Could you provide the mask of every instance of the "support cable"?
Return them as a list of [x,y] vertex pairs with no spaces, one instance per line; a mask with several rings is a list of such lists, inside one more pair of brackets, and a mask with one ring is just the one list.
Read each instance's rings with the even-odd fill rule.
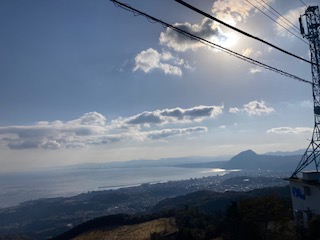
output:
[[306,5],[302,0],[299,1],[304,5],[306,6],[304,7],[308,7],[307,3]]
[[177,2],[194,11],[206,17],[223,25],[248,37],[256,40],[261,42],[286,54],[293,57],[303,61],[309,63],[313,65],[319,65],[299,56],[289,52],[266,41],[253,35],[248,33],[222,21],[208,14],[181,0],[174,0]]
[[116,0],[109,0],[111,1],[117,6],[122,8],[123,9],[131,12],[136,16],[143,16],[149,20],[151,22],[156,23],[154,22],[159,23],[165,27],[169,28],[185,36],[189,37],[194,40],[202,43],[213,48],[215,48],[230,55],[258,66],[275,72],[282,75],[302,82],[307,83],[312,85],[313,83],[309,81],[289,73],[276,68],[258,61],[251,58],[245,56],[236,52],[221,46],[210,41],[200,37],[192,34],[186,31],[174,26],[154,17],[138,10],[128,5],[123,3]]
[[259,8],[248,0],[246,0],[247,2],[263,14],[270,19],[283,28],[296,37],[305,43],[305,44],[309,45],[309,43],[299,36],[286,27],[280,23],[278,22],[274,19]]
[[285,17],[279,12],[265,1],[266,0],[260,0],[264,3],[271,9],[279,15],[277,16],[279,16],[284,19],[291,25],[298,30],[298,34],[300,31],[299,27],[298,27],[293,23]]

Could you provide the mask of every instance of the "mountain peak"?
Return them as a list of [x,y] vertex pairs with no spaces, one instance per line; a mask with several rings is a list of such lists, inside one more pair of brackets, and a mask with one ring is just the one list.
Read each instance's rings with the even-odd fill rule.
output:
[[251,149],[241,152],[232,158],[239,157],[255,157],[259,154],[257,154],[252,150]]
[[230,169],[238,169],[236,168],[243,169],[283,169],[288,170],[292,164],[297,160],[295,159],[301,159],[301,155],[291,156],[283,156],[261,155],[257,154],[253,151],[251,150],[247,150],[242,152],[230,159],[225,166],[225,168]]
[[241,152],[235,156],[230,159],[231,162],[241,162],[243,163],[254,159],[257,158],[258,154],[257,155],[254,151],[250,150],[246,150],[246,151]]

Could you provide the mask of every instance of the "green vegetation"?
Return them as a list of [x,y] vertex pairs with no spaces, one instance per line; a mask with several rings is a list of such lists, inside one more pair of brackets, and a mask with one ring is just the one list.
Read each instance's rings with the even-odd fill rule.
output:
[[290,230],[291,223],[292,218],[289,200],[282,199],[275,195],[270,195],[268,196],[252,198],[243,200],[237,203],[233,202],[229,208],[228,208],[224,218],[220,225],[225,239],[253,239],[271,239],[275,240],[295,239],[291,228]]

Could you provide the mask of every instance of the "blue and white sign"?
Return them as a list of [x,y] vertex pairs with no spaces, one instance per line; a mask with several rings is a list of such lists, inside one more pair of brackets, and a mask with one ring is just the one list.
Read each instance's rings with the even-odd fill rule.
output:
[[292,188],[292,193],[294,197],[299,198],[305,200],[305,195],[303,194],[299,188],[293,187]]

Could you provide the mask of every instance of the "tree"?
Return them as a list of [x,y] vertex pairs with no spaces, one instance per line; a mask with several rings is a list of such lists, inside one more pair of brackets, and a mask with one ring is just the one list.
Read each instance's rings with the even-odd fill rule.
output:
[[223,227],[225,238],[230,240],[235,239],[261,239],[265,240],[269,239],[276,240],[290,239],[293,237],[290,233],[288,224],[290,220],[288,207],[286,201],[275,195],[274,195],[245,199],[238,202],[232,202],[232,203],[227,210],[225,223]]

